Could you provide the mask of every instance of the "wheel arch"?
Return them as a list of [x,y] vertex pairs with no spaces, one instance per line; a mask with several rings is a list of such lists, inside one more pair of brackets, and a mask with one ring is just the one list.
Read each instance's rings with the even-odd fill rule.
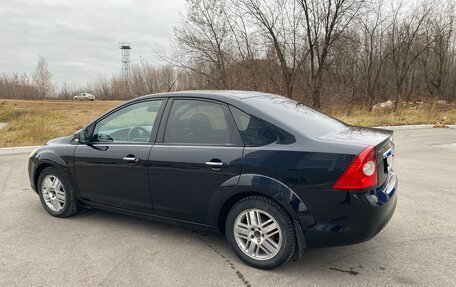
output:
[[249,196],[257,195],[266,197],[272,200],[275,200],[270,197],[261,193],[256,192],[252,192],[246,191],[247,192],[242,192],[234,195],[226,200],[224,204],[222,206],[219,212],[218,217],[217,227],[219,232],[220,231],[223,235],[225,232],[225,223],[229,212],[234,205],[241,200]]
[[54,167],[54,166],[47,162],[43,162],[37,166],[34,173],[33,182],[36,192],[38,192],[38,181],[40,176],[44,169],[48,168],[49,167]]
[[230,210],[237,202],[246,197],[254,195],[262,196],[274,201],[285,210],[292,220],[297,242],[297,253],[299,257],[301,257],[307,245],[306,241],[300,221],[309,219],[310,215],[307,207],[301,199],[289,188],[284,184],[272,178],[260,175],[251,174],[249,175],[241,175],[238,184],[222,202],[214,217],[216,220],[213,224],[217,232],[224,234],[226,219]]
[[254,174],[242,174],[239,178],[236,186],[229,192],[225,189],[220,189],[216,191],[212,199],[212,203],[215,201],[219,203],[210,205],[215,207],[209,213],[210,218],[216,219],[212,223],[216,230],[224,234],[224,225],[228,213],[234,204],[245,197],[253,195],[260,195],[271,199],[278,203],[288,214],[292,220],[298,220],[300,216],[308,216],[308,211],[307,207],[304,203],[289,187],[277,180],[266,176]]
[[38,183],[39,177],[43,170],[49,167],[55,168],[67,174],[71,174],[68,169],[67,162],[60,157],[56,154],[52,152],[42,151],[44,152],[39,152],[36,156],[34,165],[35,165],[32,176],[35,189],[38,193]]

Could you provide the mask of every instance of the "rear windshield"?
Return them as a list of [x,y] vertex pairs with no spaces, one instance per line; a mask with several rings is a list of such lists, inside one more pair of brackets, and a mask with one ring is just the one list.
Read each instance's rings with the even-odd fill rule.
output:
[[264,95],[262,96],[254,96],[246,99],[252,106],[266,113],[278,121],[296,130],[300,131],[303,135],[308,136],[316,137],[340,131],[347,128],[346,124],[330,116],[315,110],[305,105],[290,99],[276,95]]

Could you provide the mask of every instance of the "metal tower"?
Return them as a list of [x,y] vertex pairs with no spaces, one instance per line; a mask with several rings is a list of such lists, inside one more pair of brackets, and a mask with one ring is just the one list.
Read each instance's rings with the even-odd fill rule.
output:
[[127,42],[121,42],[117,45],[119,45],[119,49],[121,49],[121,64],[122,62],[121,71],[121,75],[126,79],[128,79],[130,74],[130,53],[131,47],[129,43]]

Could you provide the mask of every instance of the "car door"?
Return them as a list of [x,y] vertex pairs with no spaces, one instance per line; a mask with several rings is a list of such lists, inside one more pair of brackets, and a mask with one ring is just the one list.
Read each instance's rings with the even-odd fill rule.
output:
[[75,148],[74,157],[75,171],[77,184],[82,198],[98,204],[149,213],[153,211],[150,197],[148,179],[148,158],[156,133],[164,104],[164,99],[155,99],[130,104],[112,112],[88,128],[90,140],[88,144],[80,144]]
[[149,158],[150,164],[149,175],[150,189],[154,210],[157,215],[205,224],[209,223],[206,217],[209,202],[213,193],[228,180],[241,174],[243,145],[227,105],[222,103],[198,99],[177,98],[167,105],[166,111],[167,121],[161,125],[156,144],[152,148]]

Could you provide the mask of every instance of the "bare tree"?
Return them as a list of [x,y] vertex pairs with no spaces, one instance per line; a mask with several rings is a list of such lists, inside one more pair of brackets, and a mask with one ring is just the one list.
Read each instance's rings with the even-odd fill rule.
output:
[[444,97],[448,87],[449,78],[451,73],[451,68],[454,64],[454,57],[449,56],[452,52],[452,40],[454,36],[455,8],[455,3],[449,2],[447,6],[438,7],[438,13],[428,19],[425,28],[425,38],[423,44],[427,48],[419,58],[419,61],[422,67],[422,71],[428,92],[433,96]]
[[28,75],[24,73],[25,74],[14,74],[10,76],[3,74],[0,78],[0,98],[26,99],[30,99],[36,97],[36,89],[31,82]]
[[38,62],[32,77],[33,82],[36,89],[37,94],[37,98],[43,99],[49,97],[53,96],[54,88],[51,82],[52,76],[48,68],[48,65],[46,60],[43,56],[39,56]]
[[282,79],[276,70],[280,70],[280,66],[277,67],[277,59],[274,46],[269,43],[264,41],[264,32],[260,29],[256,29],[255,25],[251,25],[250,16],[237,0],[227,1],[225,6],[226,16],[230,36],[228,49],[230,50],[231,58],[231,64],[228,72],[231,82],[235,84],[237,89],[258,90],[272,92],[281,90],[282,86]]
[[423,37],[424,27],[431,11],[431,7],[425,5],[417,7],[409,14],[401,18],[401,13],[402,6],[393,9],[393,22],[389,34],[389,47],[391,50],[391,55],[392,67],[394,72],[396,88],[395,105],[396,110],[400,99],[404,98],[408,101],[413,91],[413,82],[416,76],[414,69],[416,63],[419,58],[429,47],[430,43],[425,46],[418,44]]
[[227,40],[229,30],[226,19],[224,1],[220,0],[188,0],[187,5],[187,13],[183,20],[183,24],[179,27],[175,28],[175,36],[179,49],[177,54],[173,55],[171,62],[178,66],[183,67],[204,75],[210,83],[216,88],[230,88],[226,73],[229,58],[224,48],[225,42]]
[[321,107],[321,101],[320,97],[323,75],[328,66],[328,56],[335,42],[339,40],[352,22],[357,16],[364,2],[363,0],[329,0],[325,1],[313,0],[299,0],[304,14],[304,21],[303,25],[306,32],[306,37],[310,58],[310,76],[311,94],[313,106],[317,108]]
[[279,62],[280,66],[286,94],[288,97],[293,98],[293,93],[296,77],[306,57],[304,49],[303,35],[300,29],[300,24],[302,20],[302,12],[297,4],[294,0],[265,1],[261,0],[238,0],[239,6],[244,10],[246,15],[250,16],[250,21],[260,29],[260,31],[264,31],[267,38],[267,43],[272,46]]
[[356,63],[357,65],[364,83],[364,87],[366,96],[368,109],[371,110],[375,101],[376,91],[379,87],[380,76],[387,58],[389,54],[385,46],[385,38],[390,27],[391,23],[388,21],[389,17],[384,14],[384,8],[383,10],[384,1],[382,0],[376,3],[372,3],[373,7],[368,8],[370,13],[366,13],[360,16],[358,21],[359,25],[359,45],[360,49]]

